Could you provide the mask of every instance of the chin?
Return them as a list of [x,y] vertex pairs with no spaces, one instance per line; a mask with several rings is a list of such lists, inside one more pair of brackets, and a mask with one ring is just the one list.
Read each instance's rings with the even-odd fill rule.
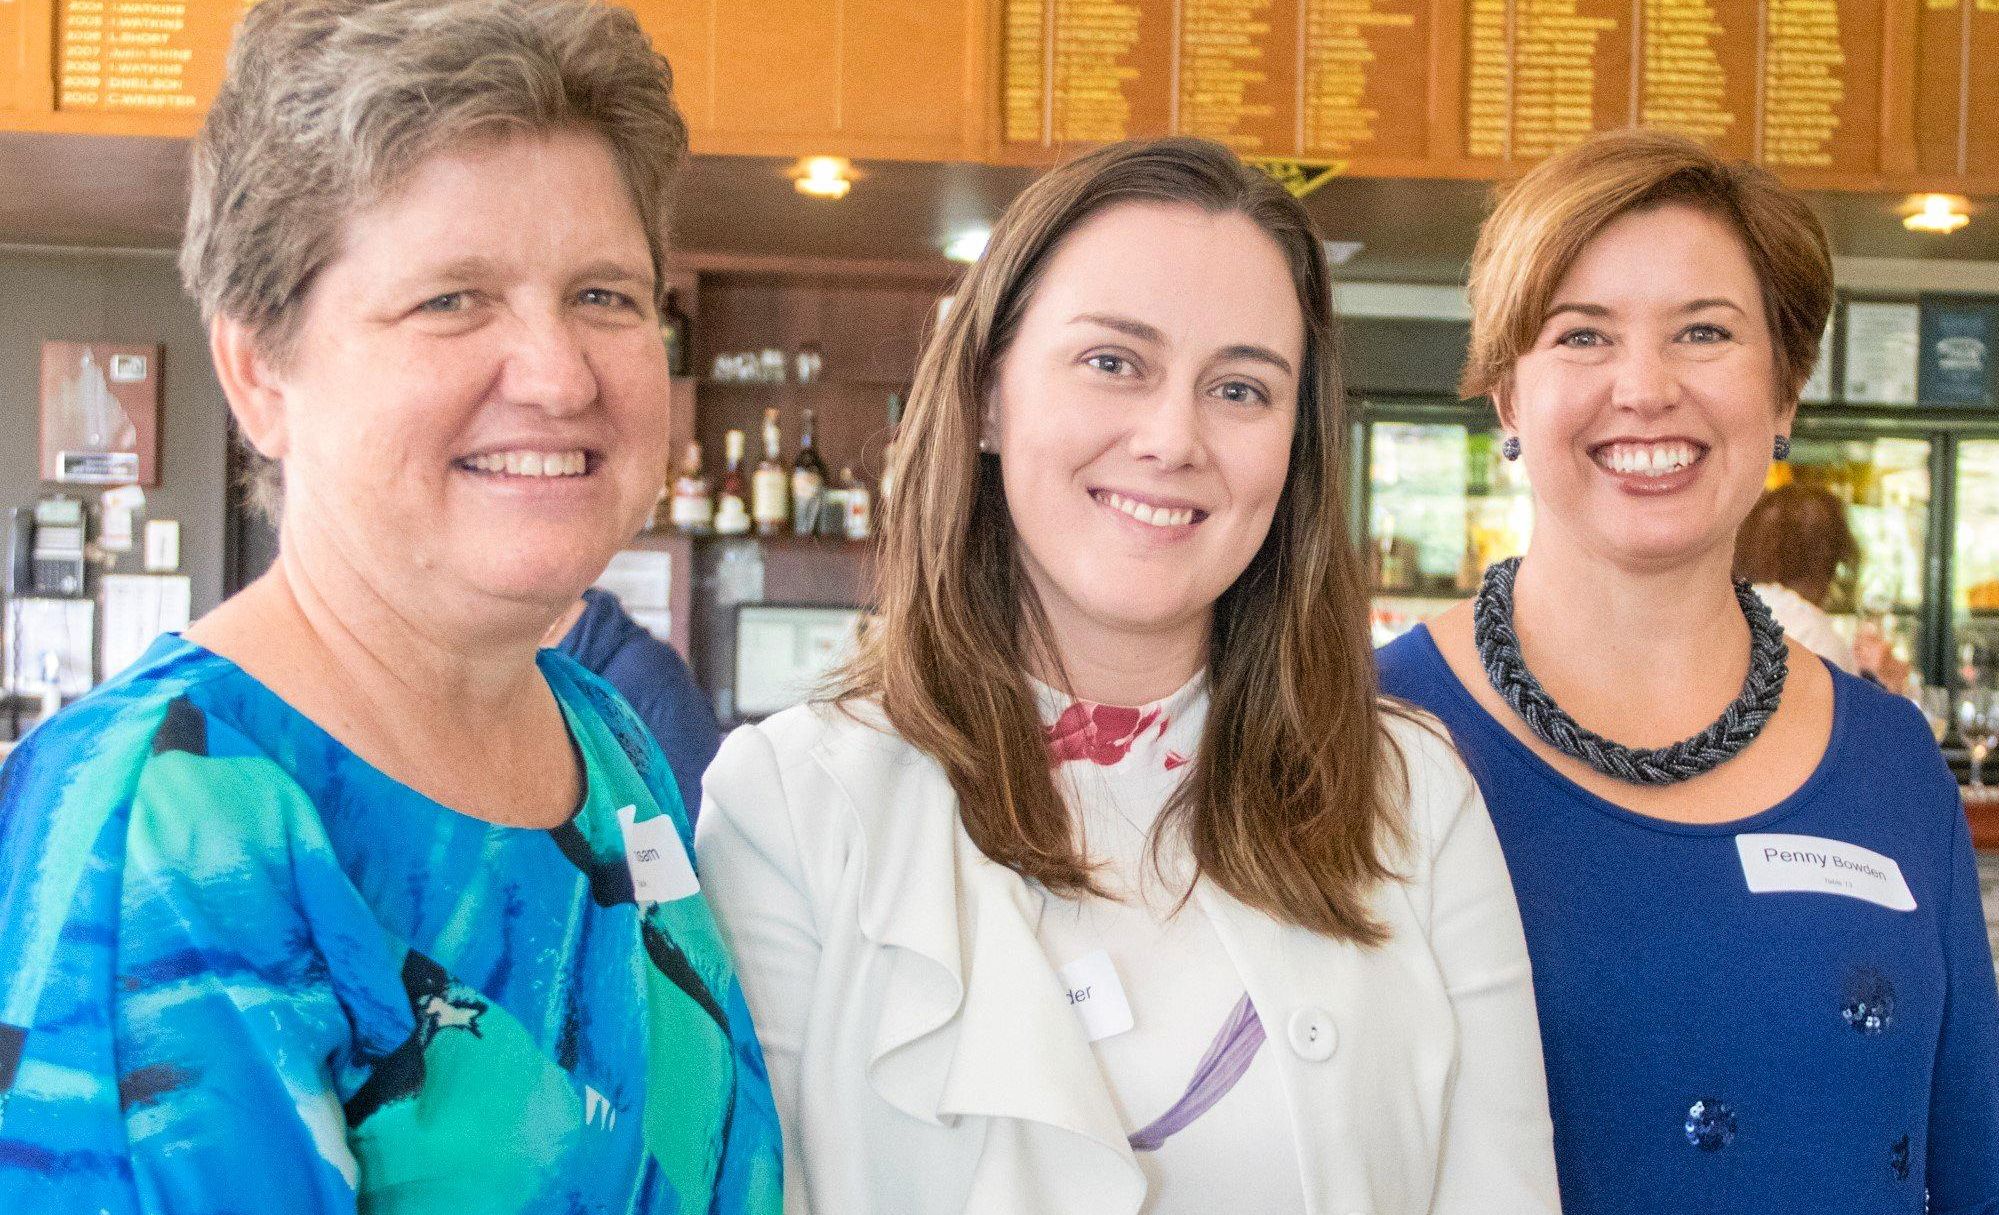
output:
[[1089,615],[1105,628],[1119,634],[1131,636],[1142,636],[1175,633],[1189,626],[1191,622],[1205,620],[1205,609],[1188,607],[1185,602],[1157,603],[1133,602],[1129,597],[1085,605]]
[[1635,531],[1607,537],[1599,550],[1605,553],[1618,565],[1639,570],[1673,569],[1691,565],[1710,556],[1717,547],[1713,537],[1705,535],[1692,536],[1684,532],[1648,534]]
[[618,548],[595,537],[570,536],[567,544],[527,536],[469,551],[477,556],[461,565],[465,582],[501,599],[567,603],[596,581]]

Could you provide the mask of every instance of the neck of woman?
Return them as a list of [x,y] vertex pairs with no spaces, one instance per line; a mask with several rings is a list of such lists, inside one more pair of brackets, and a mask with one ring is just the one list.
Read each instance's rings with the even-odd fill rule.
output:
[[1134,630],[1086,620],[1061,618],[1049,612],[1050,641],[1059,659],[1061,671],[1036,670],[1031,673],[1052,687],[1063,688],[1066,675],[1067,691],[1078,699],[1101,704],[1135,707],[1163,699],[1184,686],[1207,662],[1211,615],[1154,630]]
[[382,722],[423,736],[434,746],[453,736],[466,739],[519,738],[526,721],[546,721],[551,706],[533,657],[557,607],[539,614],[517,609],[484,621],[437,596],[422,602],[404,602],[347,562],[323,538],[286,535],[272,570],[188,631],[188,638],[229,658],[350,745],[377,734]]
[[[1730,553],[1725,550],[1657,568],[1629,569],[1537,535],[1519,569],[1514,593],[1514,623],[1525,663],[1552,697],[1587,726],[1594,720],[1625,731],[1611,736],[1630,745],[1662,745],[1706,727],[1717,707],[1734,700],[1748,671],[1750,633],[1730,577]],[[1635,725],[1652,738],[1630,736]]]

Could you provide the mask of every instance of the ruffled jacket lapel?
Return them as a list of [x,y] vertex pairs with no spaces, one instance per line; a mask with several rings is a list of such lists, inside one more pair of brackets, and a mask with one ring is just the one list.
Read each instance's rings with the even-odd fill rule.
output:
[[939,766],[892,735],[844,722],[815,747],[814,760],[830,775],[855,826],[861,866],[860,928],[873,947],[891,952],[888,984],[869,1057],[867,1080],[879,1098],[911,1117],[946,1126],[966,1117],[990,1119],[966,1211],[980,1215],[1033,1211],[1056,1215],[1116,1215],[1138,1211],[1146,1186],[1093,1054],[1036,935],[1043,893],[979,852],[958,821],[956,795]]

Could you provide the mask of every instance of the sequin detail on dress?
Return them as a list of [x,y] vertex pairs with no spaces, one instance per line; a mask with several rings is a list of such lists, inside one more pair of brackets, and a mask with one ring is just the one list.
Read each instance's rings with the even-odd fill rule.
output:
[[1711,1152],[1718,1151],[1732,1142],[1738,1128],[1733,1110],[1727,1104],[1711,1099],[1701,1099],[1693,1102],[1686,1117],[1684,1128],[1688,1142],[1704,1151]]
[[1844,990],[1841,1011],[1843,1019],[1856,1031],[1865,1035],[1880,1034],[1891,1026],[1894,1012],[1895,992],[1893,984],[1882,972],[1869,967],[1858,967],[1850,974]]

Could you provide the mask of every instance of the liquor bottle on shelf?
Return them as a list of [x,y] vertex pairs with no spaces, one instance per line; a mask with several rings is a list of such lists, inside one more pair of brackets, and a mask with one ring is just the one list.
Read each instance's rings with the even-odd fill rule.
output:
[[751,512],[757,534],[766,537],[776,536],[787,528],[790,518],[789,502],[790,488],[789,475],[780,460],[781,435],[779,425],[779,410],[773,407],[765,409],[763,427],[763,456],[752,477]]
[[689,317],[679,308],[675,289],[668,288],[661,316],[661,329],[667,357],[669,375],[679,377],[691,374],[692,329]]
[[800,446],[791,471],[790,489],[795,534],[802,536],[812,535],[824,506],[822,496],[827,487],[827,468],[816,449],[815,411],[809,407],[802,410]]
[[816,533],[819,537],[837,540],[845,537],[847,492],[839,483],[830,484],[822,491]]
[[899,427],[904,407],[904,397],[899,393],[891,392],[888,397],[887,410],[889,429],[889,438],[883,452],[878,496],[882,514],[886,518],[898,474]]
[[673,487],[670,512],[671,522],[676,530],[687,535],[705,535],[710,533],[714,525],[715,505],[708,480],[703,470],[702,452],[699,442],[690,442],[687,447],[684,462]]
[[729,430],[725,437],[726,466],[717,496],[713,525],[717,535],[739,536],[750,532],[751,519],[748,509],[748,488],[742,470],[745,446],[745,436],[742,430]]
[[873,536],[872,507],[871,497],[865,483],[857,479],[850,468],[843,468],[840,481],[844,497],[844,530],[846,539],[853,541],[866,541]]

